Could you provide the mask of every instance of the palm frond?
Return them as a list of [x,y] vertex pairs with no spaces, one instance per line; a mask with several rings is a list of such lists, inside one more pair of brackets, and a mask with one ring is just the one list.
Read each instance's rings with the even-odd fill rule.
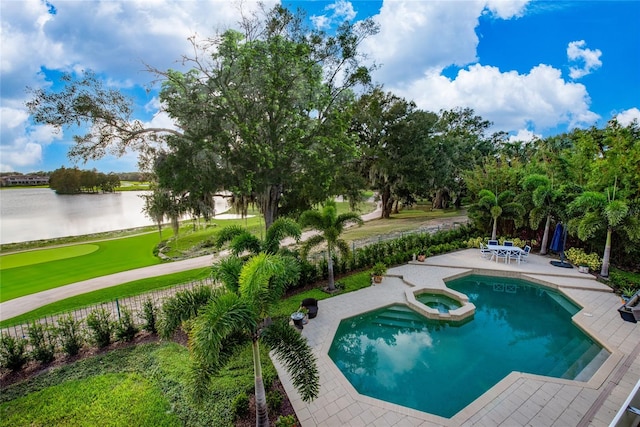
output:
[[257,322],[249,306],[236,294],[227,292],[214,299],[203,309],[198,317],[193,322],[189,335],[189,347],[195,364],[204,369],[203,374],[215,372],[220,368],[223,351],[223,344],[230,335],[242,331],[254,331],[257,327]]
[[312,248],[322,243],[326,240],[324,236],[322,234],[318,234],[312,236],[303,243],[301,247],[301,256],[302,258],[306,258],[308,254],[311,249]]
[[284,264],[279,256],[260,253],[249,260],[242,269],[240,276],[240,294],[254,309],[256,314],[260,316],[266,316],[273,301],[281,296],[283,290],[279,289],[274,289],[270,286],[272,278],[285,275]]
[[298,242],[301,236],[301,228],[299,224],[290,218],[279,218],[270,226],[266,233],[263,250],[267,253],[274,254],[278,251],[282,240],[287,237],[292,237]]
[[335,246],[339,251],[343,257],[347,257],[350,253],[350,249],[348,244],[345,240],[341,239],[337,239],[335,243]]
[[237,235],[231,240],[230,245],[231,250],[234,255],[239,255],[244,252],[247,251],[253,254],[258,254],[261,250],[262,243],[259,238],[253,235],[245,230],[245,232]]
[[237,236],[243,233],[247,232],[242,226],[235,225],[225,227],[218,232],[215,242],[215,246],[219,249],[226,243],[231,241]]
[[212,276],[214,280],[222,282],[229,291],[237,293],[239,289],[239,279],[241,270],[244,264],[243,260],[237,256],[233,255],[221,259],[212,266]]
[[180,325],[185,321],[196,317],[200,309],[210,302],[216,293],[212,288],[204,286],[199,286],[192,289],[177,292],[174,296],[167,298],[163,304],[160,319],[160,324],[159,331],[162,338],[170,338]]
[[274,352],[275,356],[283,365],[291,377],[293,385],[298,391],[305,402],[309,402],[318,396],[319,388],[319,376],[315,357],[305,338],[285,321],[276,321],[262,332],[262,341]]

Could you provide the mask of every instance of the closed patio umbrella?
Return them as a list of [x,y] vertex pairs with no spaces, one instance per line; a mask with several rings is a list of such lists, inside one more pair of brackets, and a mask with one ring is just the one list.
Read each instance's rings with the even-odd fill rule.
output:
[[551,244],[549,249],[557,253],[561,252],[563,248],[562,233],[563,235],[563,227],[561,223],[557,223],[552,239]]
[[564,250],[567,233],[567,228],[560,223],[558,223],[554,232],[550,248],[552,251],[560,254],[560,261],[550,261],[550,265],[551,264],[558,267],[569,268],[574,268],[570,263],[566,263],[565,260]]

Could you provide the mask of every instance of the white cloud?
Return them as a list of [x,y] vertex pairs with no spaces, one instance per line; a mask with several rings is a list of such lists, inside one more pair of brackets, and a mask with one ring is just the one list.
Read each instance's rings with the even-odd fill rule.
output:
[[351,2],[344,0],[336,0],[335,3],[329,4],[323,9],[328,12],[328,14],[318,15],[314,15],[309,18],[316,28],[320,30],[324,30],[328,29],[333,25],[337,23],[341,23],[346,20],[351,21],[356,17],[357,13],[354,9]]
[[616,115],[616,118],[619,123],[624,126],[628,126],[630,124],[635,120],[640,123],[640,111],[638,108],[634,107],[624,111]]
[[514,134],[509,136],[508,141],[511,142],[529,142],[538,139],[542,138],[542,135],[536,134],[530,130],[524,129],[520,129]]
[[494,122],[495,130],[512,131],[529,127],[538,132],[563,124],[573,127],[593,124],[600,117],[589,110],[590,99],[584,85],[572,82],[566,82],[562,79],[560,70],[547,65],[538,65],[527,74],[520,74],[514,71],[502,72],[495,67],[476,64],[460,71],[454,80],[440,74],[440,69],[429,70],[421,79],[416,80],[405,88],[391,88],[392,91],[408,99],[413,99],[421,109],[433,111],[463,107],[468,107],[484,118]]
[[570,77],[575,80],[585,76],[589,74],[593,71],[599,68],[602,64],[600,57],[603,53],[598,49],[592,50],[586,47],[586,43],[583,39],[579,41],[574,41],[569,43],[567,49],[567,55],[570,62],[578,64],[570,67]]
[[422,76],[425,70],[432,68],[442,69],[451,65],[462,66],[477,61],[476,50],[479,41],[474,29],[478,24],[478,19],[485,7],[485,2],[477,0],[464,2],[464,7],[460,7],[460,2],[448,1],[435,2],[427,1],[385,1],[375,20],[380,24],[380,32],[363,42],[363,51],[382,66],[373,76],[382,83],[400,86]]
[[356,13],[351,2],[344,0],[338,0],[333,4],[329,5],[324,9],[328,10],[333,11],[333,17],[340,19],[351,21],[356,17]]
[[488,0],[486,6],[493,14],[502,19],[509,19],[515,17],[519,17],[523,16],[526,5],[529,3],[529,0]]

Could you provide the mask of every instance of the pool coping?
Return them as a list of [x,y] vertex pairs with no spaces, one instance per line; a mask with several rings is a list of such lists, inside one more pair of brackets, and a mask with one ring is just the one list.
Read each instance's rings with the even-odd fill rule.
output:
[[[321,382],[320,395],[316,402],[306,403],[301,401],[280,364],[274,361],[297,415],[303,426],[322,425],[366,425],[373,414],[387,418],[387,425],[396,425],[393,420],[405,418],[413,424],[454,426],[474,423],[475,418],[482,424],[483,417],[491,415],[493,409],[500,410],[500,402],[505,400],[509,390],[524,383],[541,383],[548,389],[591,390],[597,392],[620,365],[625,354],[593,325],[593,315],[588,310],[578,293],[582,292],[603,294],[611,298],[611,289],[586,276],[551,270],[543,271],[539,268],[528,268],[518,271],[506,266],[502,268],[491,265],[473,265],[466,268],[448,265],[451,261],[434,256],[431,263],[411,263],[390,269],[382,284],[322,301],[318,318],[314,319],[302,332],[307,338],[318,360]],[[559,291],[581,308],[572,318],[574,323],[611,354],[587,382],[540,376],[521,372],[512,372],[452,417],[446,418],[387,402],[358,393],[327,355],[341,319],[397,303],[407,304],[406,289],[412,289],[416,282],[409,276],[430,274],[430,281],[438,280],[438,287],[446,287],[445,280],[476,273],[485,275],[490,272],[494,276],[519,277]],[[549,261],[542,257],[538,257],[538,266]],[[570,415],[575,419],[581,412],[574,409]],[[512,416],[521,416],[523,411],[521,406]],[[469,257],[472,252],[467,252],[464,256]],[[337,309],[330,307],[335,302]],[[374,296],[382,291],[383,295]],[[528,258],[537,258],[534,254]],[[544,406],[540,412],[544,415]]]

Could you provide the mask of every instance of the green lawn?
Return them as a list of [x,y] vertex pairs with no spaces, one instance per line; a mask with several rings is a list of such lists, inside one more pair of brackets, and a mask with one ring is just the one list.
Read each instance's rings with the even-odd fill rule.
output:
[[[251,346],[247,345],[212,379],[211,392],[200,405],[195,404],[190,397],[189,389],[190,365],[188,349],[172,342],[146,344],[113,351],[59,368],[51,370],[36,377],[4,389],[0,395],[0,426],[49,426],[53,425],[72,426],[95,426],[99,425],[124,426],[136,425],[145,426],[176,426],[181,425],[230,427],[234,425],[233,400],[239,393],[253,391],[253,368]],[[263,376],[267,385],[276,378],[276,372],[268,356],[267,349],[262,350]]]
[[[142,267],[158,264],[160,260],[153,254],[153,248],[158,242],[158,235],[153,233],[119,239],[96,242],[91,245],[82,245],[79,249],[75,246],[70,246],[5,255],[0,258],[0,272],[2,279],[0,290],[0,303],[22,296],[97,277]],[[98,246],[97,250],[92,246]]]

